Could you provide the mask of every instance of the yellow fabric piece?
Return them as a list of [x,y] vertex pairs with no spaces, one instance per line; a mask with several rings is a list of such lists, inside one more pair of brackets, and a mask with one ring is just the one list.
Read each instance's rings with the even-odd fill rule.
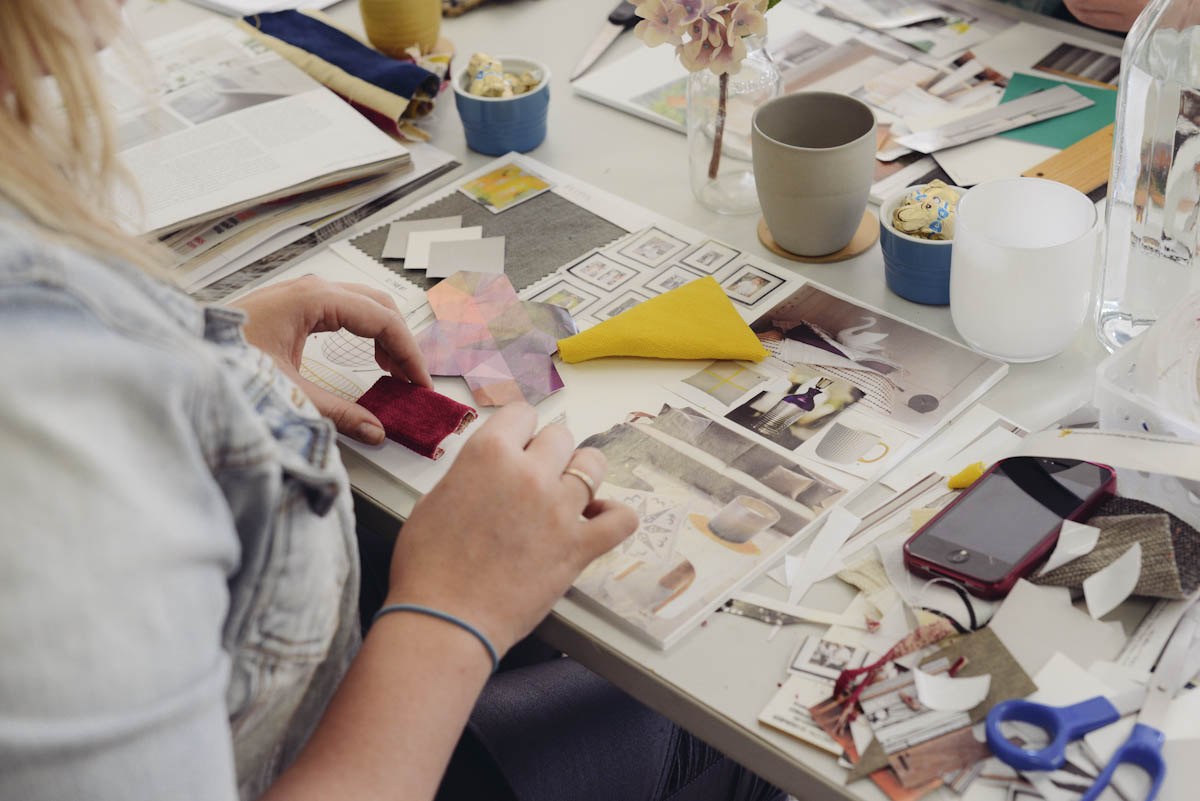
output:
[[634,356],[669,359],[725,359],[759,361],[769,355],[714,278],[707,276],[648,300],[583,332],[558,341],[559,352],[564,362],[573,363],[608,356]]
[[955,475],[948,479],[947,486],[950,489],[964,489],[970,486],[981,477],[986,470],[986,467],[983,462],[977,462],[968,466]]

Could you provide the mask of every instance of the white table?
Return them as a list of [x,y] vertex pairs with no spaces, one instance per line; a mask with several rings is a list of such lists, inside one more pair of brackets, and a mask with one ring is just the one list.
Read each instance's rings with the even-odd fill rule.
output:
[[[682,135],[573,95],[567,78],[580,54],[599,31],[615,0],[499,0],[444,23],[443,34],[455,43],[457,64],[475,51],[532,56],[549,65],[552,76],[548,139],[531,155],[553,167],[664,214],[932,331],[957,339],[948,308],[922,306],[901,299],[886,289],[879,246],[847,262],[811,266],[778,259],[760,244],[754,231],[759,217],[722,217],[695,203],[688,184],[686,143]],[[802,800],[853,799],[880,801],[886,798],[869,780],[844,787],[844,772],[829,755],[756,723],[757,715],[774,692],[796,635],[788,630],[768,643],[766,625],[719,614],[667,653],[656,650],[565,598],[538,630],[540,635],[617,685]],[[1090,399],[1094,367],[1105,354],[1088,324],[1065,353],[1036,365],[1012,365],[1009,375],[983,399],[986,404],[1024,427],[1037,430]],[[342,449],[356,490],[391,515],[403,520],[417,500],[412,492],[350,451]],[[468,150],[451,96],[445,95],[425,127],[436,146],[452,153],[465,167],[413,196],[411,203],[491,159]],[[208,12],[179,0],[131,0],[128,14],[140,38],[159,35],[208,16]],[[806,598],[806,604],[840,608],[852,598],[849,590],[828,582]],[[361,31],[356,2],[345,0],[328,11],[342,22]],[[602,57],[600,64],[642,45],[627,33]],[[749,589],[779,596],[779,588],[765,577]],[[1059,21],[1037,18],[1051,27],[1068,27]],[[1099,41],[1116,41],[1096,33]]]

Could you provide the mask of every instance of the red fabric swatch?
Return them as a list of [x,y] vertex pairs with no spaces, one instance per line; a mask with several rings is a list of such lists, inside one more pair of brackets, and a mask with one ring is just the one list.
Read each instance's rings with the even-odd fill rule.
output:
[[383,425],[387,437],[430,459],[438,459],[445,452],[439,446],[446,436],[463,431],[478,415],[474,409],[429,389],[413,384],[402,378],[384,375],[358,399],[358,403],[376,415]]

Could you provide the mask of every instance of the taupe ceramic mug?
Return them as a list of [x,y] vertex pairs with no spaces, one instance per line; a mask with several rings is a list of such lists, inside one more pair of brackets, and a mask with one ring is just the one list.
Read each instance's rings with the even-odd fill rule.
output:
[[780,96],[759,107],[753,115],[752,146],[754,173],[763,214],[772,237],[783,249],[801,256],[823,256],[840,250],[850,243],[863,217],[873,176],[876,147],[876,121],[868,105],[845,94],[813,91]]

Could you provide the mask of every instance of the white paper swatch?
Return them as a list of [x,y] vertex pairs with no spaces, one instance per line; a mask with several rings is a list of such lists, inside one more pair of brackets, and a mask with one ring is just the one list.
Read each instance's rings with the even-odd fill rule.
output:
[[913,673],[918,698],[923,706],[936,711],[958,712],[970,710],[985,700],[990,689],[990,675],[958,678],[952,677],[945,673],[933,674],[917,669]]
[[835,507],[829,513],[821,529],[813,539],[807,550],[798,563],[793,563],[788,576],[790,586],[789,603],[797,604],[817,580],[827,575],[830,563],[835,559],[840,548],[861,522],[860,518],[841,507]]
[[1094,619],[1098,619],[1109,613],[1132,593],[1140,577],[1142,553],[1140,543],[1134,542],[1132,546],[1120,557],[1106,567],[1084,580],[1082,587],[1089,612]]
[[456,241],[482,238],[482,226],[471,226],[455,229],[449,229],[430,231],[410,231],[407,253],[405,260],[405,269],[416,270],[426,270],[428,263],[430,247],[433,242]]
[[1112,660],[1124,645],[1126,638],[1121,623],[1097,621],[1071,604],[1070,591],[1064,587],[1037,586],[1023,579],[1018,581],[988,625],[1001,640],[1024,670],[1032,677],[1038,672],[1057,651],[1085,669],[1098,660]]
[[1064,520],[1055,548],[1047,561],[1037,575],[1043,575],[1091,552],[1097,544],[1100,532],[1098,528],[1069,520]]
[[390,225],[388,235],[382,253],[382,258],[406,259],[410,233],[416,231],[446,230],[462,228],[462,215],[455,215],[440,218],[417,220],[400,220]]
[[505,237],[489,237],[488,238],[453,241],[439,241],[431,243],[427,261],[426,276],[430,278],[438,277],[443,278],[460,271],[467,271],[485,273],[503,273],[505,264]]

